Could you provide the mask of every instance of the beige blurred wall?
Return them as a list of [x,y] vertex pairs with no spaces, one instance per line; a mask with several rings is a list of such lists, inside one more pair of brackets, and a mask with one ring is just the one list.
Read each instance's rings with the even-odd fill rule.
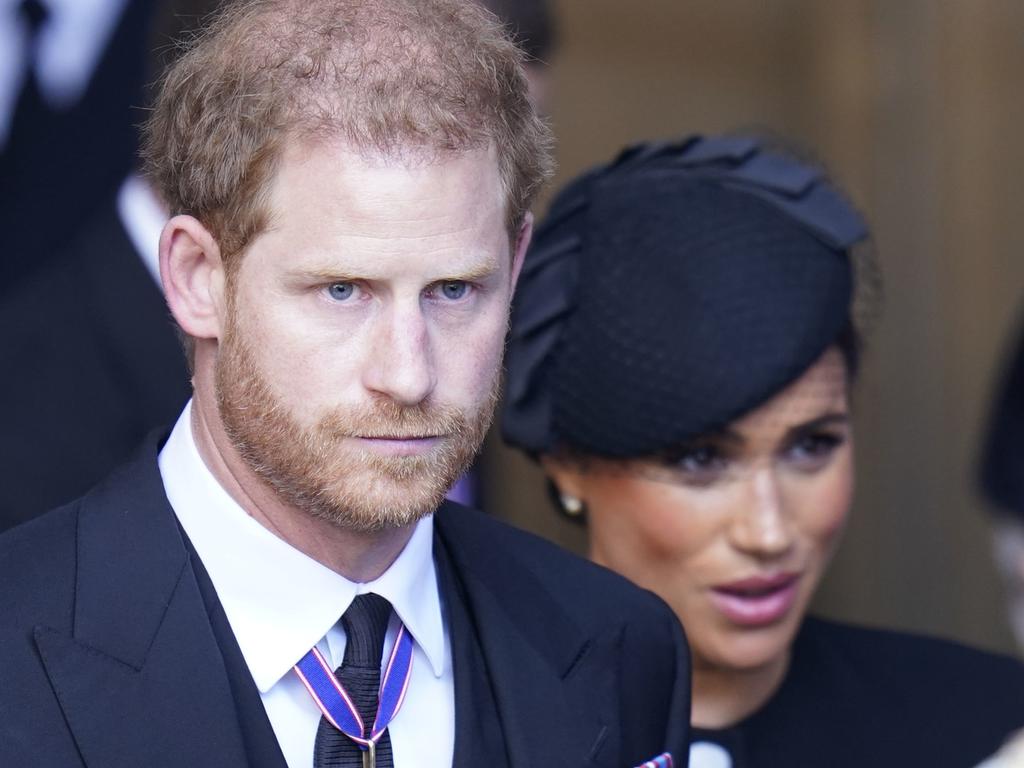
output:
[[[1024,4],[989,0],[634,0],[562,0],[557,4],[563,44],[553,63],[552,119],[558,137],[559,183],[637,138],[750,128],[786,135],[808,146],[841,179],[872,221],[886,281],[885,312],[876,330],[856,402],[859,479],[857,498],[845,542],[820,593],[818,610],[841,618],[949,635],[987,647],[1011,650],[996,577],[990,563],[987,521],[973,487],[973,466],[995,366],[1024,300],[1024,92]],[[582,552],[585,536],[551,511],[535,467],[492,441],[487,449],[484,505],[498,515]]]

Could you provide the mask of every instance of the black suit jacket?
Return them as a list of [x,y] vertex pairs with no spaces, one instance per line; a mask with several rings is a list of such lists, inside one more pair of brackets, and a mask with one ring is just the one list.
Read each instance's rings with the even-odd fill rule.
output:
[[0,298],[0,402],[7,404],[0,420],[0,531],[80,496],[133,454],[140,442],[155,427],[174,421],[190,393],[189,375],[164,298],[126,234],[111,200],[64,254]]
[[[0,535],[0,764],[62,768],[213,767],[246,766],[245,745],[221,647],[216,640],[187,550],[163,490],[156,464],[156,444],[150,444],[139,458],[82,499]],[[496,712],[511,767],[592,766],[624,768],[668,750],[685,766],[689,710],[689,667],[680,626],[664,603],[616,576],[540,540],[457,505],[446,504],[436,513],[436,547],[443,547],[471,619],[493,691]],[[490,725],[457,718],[456,736]],[[459,662],[456,658],[456,691],[460,691]]]

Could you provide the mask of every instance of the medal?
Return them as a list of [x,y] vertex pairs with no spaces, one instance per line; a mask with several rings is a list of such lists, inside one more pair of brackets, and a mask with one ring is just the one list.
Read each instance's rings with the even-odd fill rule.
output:
[[319,650],[314,647],[299,661],[294,670],[328,722],[361,747],[363,768],[376,768],[376,745],[402,705],[409,683],[412,663],[413,641],[405,626],[401,625],[380,686],[378,707],[375,719],[368,729],[349,695]]

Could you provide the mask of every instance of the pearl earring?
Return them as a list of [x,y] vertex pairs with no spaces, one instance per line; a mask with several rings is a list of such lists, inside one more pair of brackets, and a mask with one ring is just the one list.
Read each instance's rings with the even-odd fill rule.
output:
[[564,511],[571,516],[576,517],[582,514],[584,510],[584,504],[582,500],[574,496],[567,494],[560,494],[560,501]]

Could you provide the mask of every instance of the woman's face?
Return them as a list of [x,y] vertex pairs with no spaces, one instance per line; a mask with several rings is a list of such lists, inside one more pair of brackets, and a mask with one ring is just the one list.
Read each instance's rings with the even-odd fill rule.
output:
[[721,432],[703,437],[658,459],[624,462],[587,461],[584,467],[548,464],[560,490],[583,500],[587,508],[592,558],[662,596],[685,625],[698,669],[749,670],[784,661],[799,623],[829,560],[852,499],[853,463],[845,364],[841,353],[833,347],[789,387]]

